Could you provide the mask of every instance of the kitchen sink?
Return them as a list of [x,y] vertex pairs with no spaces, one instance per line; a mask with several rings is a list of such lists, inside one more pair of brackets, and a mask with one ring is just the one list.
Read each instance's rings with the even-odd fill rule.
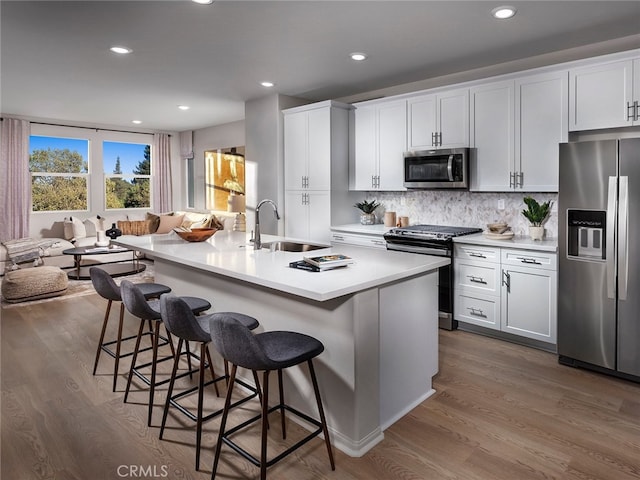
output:
[[330,245],[314,244],[300,242],[280,241],[276,241],[274,242],[267,242],[262,244],[262,249],[268,249],[272,251],[300,252],[306,252],[315,250],[319,249],[330,248]]

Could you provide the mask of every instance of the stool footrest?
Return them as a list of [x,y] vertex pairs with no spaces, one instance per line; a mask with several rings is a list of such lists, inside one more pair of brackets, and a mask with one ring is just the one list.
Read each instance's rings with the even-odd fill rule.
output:
[[[101,345],[101,349],[113,358],[116,358],[116,355],[114,351],[108,348],[108,347],[112,345],[117,344],[117,339],[112,341],[106,342]],[[121,339],[121,342],[132,340],[137,338],[136,334]],[[160,336],[163,340],[163,342],[158,344],[158,348],[159,348],[168,344],[168,340],[164,337]],[[152,350],[152,346],[139,349],[139,353],[148,351]],[[131,356],[134,352],[123,353],[125,354],[120,353],[120,358]],[[142,336],[151,335],[151,333],[147,332]]]
[[[310,423],[318,428],[310,433],[305,437],[270,460],[266,461],[266,466],[269,467],[276,463],[308,442],[317,436],[322,432],[322,426],[321,422],[292,407],[285,404],[279,404],[268,409],[267,414],[283,408]],[[259,414],[226,431],[221,438],[223,442],[255,466],[260,467],[260,460],[248,452],[228,437],[251,424],[261,419],[263,415]]]
[[[177,409],[193,421],[197,421],[197,416],[185,407],[181,405],[178,401],[181,398],[197,391],[198,387],[196,386],[172,396],[170,399],[170,405]],[[256,388],[240,380],[236,379],[236,383],[241,385],[251,391],[252,393],[247,396],[240,399],[230,405],[229,409],[236,407],[254,398],[259,394]],[[203,387],[206,387],[219,381],[227,380],[229,376],[223,375],[204,383]],[[222,408],[202,418],[202,422],[207,421],[223,413],[223,408]],[[187,374],[186,372],[183,376]]]

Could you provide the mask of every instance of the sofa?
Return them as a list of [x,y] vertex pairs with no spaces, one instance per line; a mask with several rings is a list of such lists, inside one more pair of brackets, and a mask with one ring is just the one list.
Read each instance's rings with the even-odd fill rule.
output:
[[[195,228],[213,226],[219,229],[232,229],[236,214],[222,211],[209,212],[187,211],[177,211],[165,213],[151,213],[102,216],[96,215],[84,219],[79,216],[72,215],[63,219],[63,233],[61,238],[34,239],[34,248],[38,247],[39,253],[39,258],[26,262],[17,264],[20,269],[39,265],[54,266],[62,268],[72,268],[74,260],[73,255],[64,255],[62,251],[77,247],[94,247],[98,239],[98,232],[108,230],[114,226],[121,230],[122,235],[170,234],[174,228],[179,227]],[[0,243],[0,276],[16,267],[9,257],[6,247]],[[105,261],[104,255],[83,255],[81,264],[86,265],[98,264]],[[131,252],[109,254],[109,261],[113,262],[131,260]]]

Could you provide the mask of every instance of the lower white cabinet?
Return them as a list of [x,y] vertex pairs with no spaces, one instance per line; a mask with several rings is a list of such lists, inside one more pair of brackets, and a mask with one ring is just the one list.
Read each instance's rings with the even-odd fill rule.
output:
[[293,192],[287,191],[285,194],[285,217],[290,220],[285,223],[285,236],[300,239],[308,239],[320,242],[330,242],[331,207],[330,198],[330,191],[321,191],[315,192],[311,191],[303,192],[297,191]]
[[331,232],[331,244],[344,244],[361,246],[386,250],[386,242],[381,235],[357,233]]
[[556,344],[557,310],[557,257],[555,253],[460,244],[456,244],[454,260],[455,297],[454,316],[456,320],[529,338],[552,344]]

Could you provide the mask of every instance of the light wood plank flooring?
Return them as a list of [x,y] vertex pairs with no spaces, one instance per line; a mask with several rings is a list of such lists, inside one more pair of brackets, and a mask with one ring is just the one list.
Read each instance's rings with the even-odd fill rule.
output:
[[[434,381],[437,393],[385,432],[385,440],[361,458],[351,458],[336,450],[337,471],[330,470],[323,442],[317,439],[269,470],[269,478],[291,480],[453,479],[468,480],[584,479],[621,480],[640,479],[640,385],[578,369],[558,365],[556,355],[460,331],[440,333],[440,372]],[[1,321],[1,438],[1,477],[5,480],[57,479],[62,480],[88,480],[134,478],[208,479],[210,475],[218,418],[206,424],[201,473],[194,469],[195,430],[192,423],[174,413],[170,416],[164,441],[157,439],[166,384],[156,399],[153,427],[146,427],[146,391],[138,384],[127,405],[122,402],[128,358],[122,362],[119,392],[111,393],[112,358],[103,355],[97,377],[91,375],[94,354],[106,301],[93,295],[3,310]],[[258,470],[224,447],[218,479],[258,479]],[[272,419],[273,447],[279,448],[277,418]],[[222,400],[208,393],[206,402],[211,409],[221,405]],[[300,433],[300,427],[289,421],[290,440]],[[236,416],[248,415],[258,404],[253,401]],[[254,429],[246,437],[249,445],[258,445]],[[138,322],[130,318],[126,328],[133,334]]]

